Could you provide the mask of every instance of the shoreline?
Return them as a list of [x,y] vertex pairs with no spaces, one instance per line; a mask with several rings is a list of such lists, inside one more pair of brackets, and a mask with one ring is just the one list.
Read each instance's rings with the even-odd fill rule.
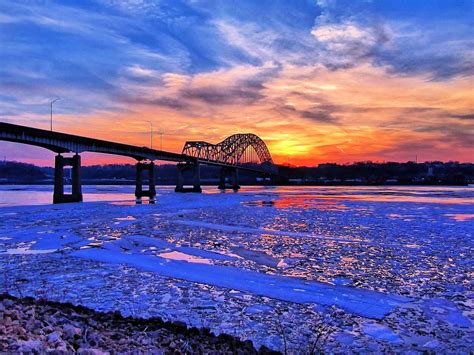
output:
[[5,320],[0,326],[0,353],[24,352],[31,353],[44,353],[52,351],[59,353],[76,352],[80,354],[92,354],[133,352],[144,353],[156,352],[207,353],[280,354],[263,346],[256,350],[251,340],[243,341],[233,336],[225,334],[216,335],[207,328],[188,327],[184,322],[165,321],[157,317],[147,319],[122,316],[121,312],[101,312],[82,306],[28,297],[20,298],[4,293],[0,297],[0,318]]
[[[401,182],[376,182],[372,183],[364,182],[329,182],[325,183],[311,182],[267,184],[251,184],[242,182],[238,185],[248,187],[332,187],[415,187],[422,187],[426,186],[431,187],[465,187],[472,186],[473,182],[458,183],[450,182],[417,182],[409,182],[405,183]],[[136,185],[135,181],[100,180],[82,180],[82,186],[134,186]],[[15,181],[0,181],[0,186],[50,186],[54,187],[54,181],[49,181],[44,182],[42,181],[25,182]],[[172,182],[156,182],[155,186],[171,187],[173,188],[177,185]],[[200,186],[212,186],[218,189],[218,181],[207,182],[203,181]]]

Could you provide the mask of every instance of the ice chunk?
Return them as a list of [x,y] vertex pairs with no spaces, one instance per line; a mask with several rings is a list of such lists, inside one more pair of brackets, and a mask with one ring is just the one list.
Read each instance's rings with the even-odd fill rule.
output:
[[375,323],[365,323],[362,327],[364,333],[376,339],[393,343],[397,343],[401,341],[400,337],[389,328],[381,324]]

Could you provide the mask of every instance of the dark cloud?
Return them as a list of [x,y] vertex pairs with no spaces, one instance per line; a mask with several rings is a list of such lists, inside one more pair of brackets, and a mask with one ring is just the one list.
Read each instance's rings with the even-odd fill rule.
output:
[[339,120],[334,114],[343,110],[341,106],[329,104],[321,104],[308,109],[303,110],[299,110],[293,106],[289,105],[279,106],[274,110],[283,116],[290,115],[296,115],[302,118],[309,119],[316,122],[323,123],[337,123]]
[[392,153],[396,154],[402,152],[400,151],[409,152],[413,152],[413,154],[416,154],[416,152],[426,150],[432,150],[434,145],[432,141],[418,142],[420,141],[413,141],[409,141],[401,142],[397,144],[393,147],[391,147],[382,151],[382,153]]
[[468,54],[463,51],[450,51],[449,46],[444,47],[438,43],[429,43],[425,44],[413,43],[408,45],[404,44],[400,44],[396,50],[387,50],[379,51],[375,57],[375,62],[381,65],[389,65],[390,71],[394,73],[406,75],[429,74],[432,80],[436,81],[447,80],[454,77],[474,75],[474,62],[464,56]]
[[200,101],[207,104],[217,105],[240,104],[250,104],[264,97],[258,90],[250,88],[240,87],[200,87],[198,88],[194,88],[184,89],[181,94],[183,98],[195,101]]
[[169,108],[177,110],[183,110],[189,108],[189,105],[183,100],[165,96],[157,98],[149,98],[136,96],[120,95],[119,100],[123,103],[143,105],[157,106]]
[[264,83],[265,78],[255,78],[242,80],[228,86],[205,86],[201,87],[195,86],[186,87],[178,91],[174,97],[164,96],[156,98],[151,98],[127,95],[123,94],[119,95],[119,100],[124,103],[137,104],[165,107],[177,110],[188,110],[194,105],[200,103],[211,105],[220,105],[251,104],[265,97],[261,91],[265,88]]
[[345,106],[336,105],[329,103],[322,103],[311,108],[298,112],[302,118],[310,119],[317,122],[330,123],[336,123],[340,120],[334,114],[345,111]]
[[173,109],[180,110],[189,108],[189,105],[183,100],[181,100],[169,97],[161,97],[150,101],[154,105],[167,107]]
[[388,106],[368,106],[364,107],[360,106],[350,106],[352,107],[347,107],[347,111],[358,113],[375,112],[388,111],[386,110],[397,111],[403,115],[399,117],[406,117],[406,115],[417,114],[423,114],[427,113],[442,112],[439,108],[431,107],[410,107]]
[[451,147],[456,148],[466,149],[474,146],[474,141],[472,137],[474,136],[474,127],[466,127],[465,125],[461,125],[442,123],[426,123],[425,125],[418,127],[412,129],[416,132],[429,133],[438,138],[438,143],[449,144]]
[[334,116],[329,113],[322,110],[316,109],[318,110],[307,110],[301,111],[299,112],[301,117],[310,119],[314,121],[320,122],[331,123],[336,122],[337,120]]
[[232,85],[226,86],[217,86],[195,87],[185,88],[180,91],[179,95],[182,100],[188,100],[202,102],[207,104],[218,105],[245,104],[251,104],[265,97],[264,96],[261,91],[265,88],[264,83],[266,79],[267,75],[262,75],[251,79],[242,80]]
[[454,114],[449,117],[460,119],[463,120],[474,120],[474,113],[470,113],[472,114]]

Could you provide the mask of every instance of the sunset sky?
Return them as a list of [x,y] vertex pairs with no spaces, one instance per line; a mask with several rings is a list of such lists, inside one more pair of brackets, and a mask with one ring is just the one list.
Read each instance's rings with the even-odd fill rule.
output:
[[[383,161],[432,160],[473,162],[474,112],[474,36],[473,32],[474,2],[470,0],[382,0],[366,1],[311,0],[165,1],[117,0],[89,1],[8,0],[0,2],[0,121],[49,129],[50,101],[57,97],[62,99],[54,104],[54,130],[143,146],[149,144],[149,119],[157,130],[163,130],[164,149],[180,153],[185,140],[204,140],[215,143],[234,133],[255,133],[266,142],[276,162],[298,165],[314,165],[325,162]],[[38,148],[10,143],[0,142],[1,158],[51,165],[54,153]],[[132,159],[103,155],[84,154],[83,164],[128,162]],[[159,149],[159,135],[155,133],[155,147]]]

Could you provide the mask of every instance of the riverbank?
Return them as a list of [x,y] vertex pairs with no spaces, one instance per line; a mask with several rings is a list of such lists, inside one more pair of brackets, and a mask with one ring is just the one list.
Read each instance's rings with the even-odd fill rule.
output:
[[[0,292],[83,305],[101,312],[119,311],[122,315],[184,322],[188,325],[251,340],[257,349],[261,346],[287,353],[310,353],[313,348],[330,353],[419,351],[449,353],[468,353],[474,348],[472,332],[474,323],[471,255],[474,214],[473,188],[301,188],[243,189],[238,193],[216,193],[214,187],[201,194],[175,194],[172,189],[157,189],[159,196],[154,204],[134,204],[132,188],[122,187],[89,190],[85,197],[98,201],[73,204],[50,205],[51,193],[41,189],[10,192],[0,189],[4,202],[24,205],[0,207]],[[42,205],[24,206],[34,202]]]
[[61,353],[70,352],[76,352],[80,354],[92,354],[134,352],[141,353],[171,352],[188,353],[223,353],[278,354],[263,346],[257,351],[251,341],[243,341],[233,336],[222,334],[217,336],[210,332],[208,328],[189,328],[182,322],[166,322],[159,318],[143,319],[123,316],[117,312],[101,313],[88,308],[67,303],[62,303],[43,300],[36,300],[30,297],[18,298],[3,293],[0,297],[0,318],[3,322],[0,326],[0,353],[25,352],[31,352],[40,353],[54,351]]

